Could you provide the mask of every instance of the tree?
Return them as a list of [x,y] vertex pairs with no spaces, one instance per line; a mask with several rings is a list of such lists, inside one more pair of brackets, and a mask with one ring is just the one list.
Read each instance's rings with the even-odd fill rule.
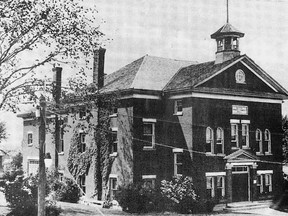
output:
[[288,158],[288,119],[287,115],[283,117],[282,118],[282,123],[283,135],[282,142],[283,152],[284,162],[286,162],[287,164]]
[[[100,40],[103,35],[99,30],[99,26],[96,26],[96,16],[97,10],[93,7],[85,8],[82,0],[4,0],[0,2],[0,110],[6,109],[16,110],[15,104],[28,97],[31,99],[35,97],[35,90],[37,86],[43,86],[43,82],[37,79],[36,69],[50,62],[67,60],[72,61],[72,65],[76,67],[76,61],[82,58],[88,59],[93,55],[93,51],[100,45]],[[82,73],[85,66],[80,67]],[[25,59],[29,55],[29,60]]]
[[2,140],[7,139],[6,127],[4,122],[0,122],[0,144]]

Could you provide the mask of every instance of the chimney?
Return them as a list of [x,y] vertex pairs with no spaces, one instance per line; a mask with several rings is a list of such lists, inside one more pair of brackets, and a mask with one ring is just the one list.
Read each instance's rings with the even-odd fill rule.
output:
[[105,49],[101,47],[99,49],[94,51],[93,71],[93,82],[97,87],[99,89],[103,87],[104,85],[104,65],[105,55],[106,49]]
[[52,69],[53,73],[53,97],[56,103],[57,106],[60,102],[61,94],[61,88],[62,72],[62,67],[55,67]]

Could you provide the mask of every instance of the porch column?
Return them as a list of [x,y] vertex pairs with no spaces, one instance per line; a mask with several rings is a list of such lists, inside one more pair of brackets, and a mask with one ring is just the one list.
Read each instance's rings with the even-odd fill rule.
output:
[[227,190],[226,193],[226,197],[227,203],[231,203],[232,201],[232,165],[231,163],[227,163],[226,166],[226,183],[227,187],[226,185]]
[[257,166],[259,166],[255,163],[253,163],[251,171],[252,187],[252,194],[251,201],[255,201],[258,200],[258,195],[257,180]]

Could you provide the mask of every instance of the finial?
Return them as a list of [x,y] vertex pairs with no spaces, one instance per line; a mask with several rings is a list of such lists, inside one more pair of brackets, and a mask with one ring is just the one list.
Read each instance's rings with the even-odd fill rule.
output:
[[227,23],[229,23],[229,0],[227,0]]

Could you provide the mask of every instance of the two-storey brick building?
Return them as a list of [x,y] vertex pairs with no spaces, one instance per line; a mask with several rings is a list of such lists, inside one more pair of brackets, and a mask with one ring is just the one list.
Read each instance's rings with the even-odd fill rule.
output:
[[[102,186],[104,191],[107,187],[112,197],[118,185],[130,182],[144,181],[154,186],[159,184],[161,180],[170,178],[175,175],[183,175],[192,176],[196,187],[200,196],[214,197],[220,201],[250,201],[268,198],[281,191],[282,183],[281,105],[283,100],[287,98],[288,92],[246,55],[240,55],[239,39],[245,35],[228,23],[223,26],[210,37],[216,40],[217,46],[216,57],[214,61],[199,63],[191,61],[181,61],[150,56],[146,55],[105,77],[104,84],[100,91],[103,94],[118,92],[119,105],[111,117],[111,135],[113,139],[110,157],[114,158],[107,184]],[[61,135],[63,150],[59,155],[59,166],[64,175],[70,175],[67,169],[67,157],[71,135],[71,131]],[[94,191],[93,178],[95,170],[92,165],[88,172],[80,177],[81,187],[85,186],[88,196],[91,196],[90,191]],[[24,115],[24,139],[28,142],[23,142],[24,164],[32,157],[29,148],[29,126]],[[94,79],[103,80],[103,72],[95,74]],[[89,140],[85,140],[86,145],[93,145]],[[51,143],[51,151],[55,152]]]

